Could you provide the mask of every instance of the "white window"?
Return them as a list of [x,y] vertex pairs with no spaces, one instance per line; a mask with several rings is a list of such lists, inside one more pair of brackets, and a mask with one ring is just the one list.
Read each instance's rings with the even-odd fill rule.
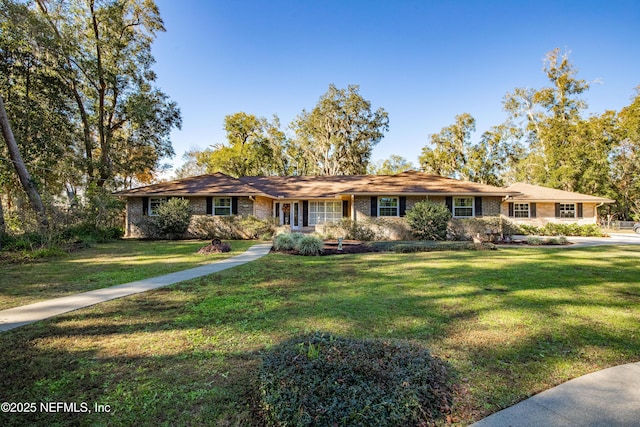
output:
[[513,207],[513,211],[514,217],[519,218],[529,218],[530,216],[530,208],[529,203],[514,203]]
[[453,197],[453,217],[459,218],[472,217],[474,216],[474,197]]
[[320,224],[340,221],[342,217],[342,201],[309,201],[309,225],[316,225]]
[[562,218],[575,218],[576,216],[576,208],[575,204],[572,203],[568,204],[562,204],[561,202],[559,213],[560,213],[559,217]]
[[149,200],[148,211],[148,215],[151,216],[156,216],[158,208],[167,201],[167,197],[150,197]]
[[232,205],[231,198],[214,198],[213,201],[213,212],[212,212],[214,216],[230,216],[232,213]]
[[378,197],[378,217],[399,217],[399,203],[397,197]]

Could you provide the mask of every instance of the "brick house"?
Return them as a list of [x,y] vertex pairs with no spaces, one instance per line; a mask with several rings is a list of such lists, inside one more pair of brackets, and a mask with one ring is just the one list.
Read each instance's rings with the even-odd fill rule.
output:
[[[538,223],[547,220],[547,203],[561,203],[558,220],[569,221],[569,205],[573,204],[573,221],[581,223],[595,223],[597,219],[596,205],[612,202],[612,200],[564,192],[562,201],[556,198],[547,200],[536,196],[544,193],[537,189],[533,199],[527,199],[529,187],[499,187],[469,182],[413,171],[408,171],[395,175],[247,177],[237,179],[220,173],[192,177],[121,191],[114,194],[126,198],[126,237],[136,237],[141,234],[136,224],[146,215],[155,215],[156,208],[171,197],[181,197],[190,200],[194,215],[252,215],[261,219],[273,218],[276,223],[289,226],[294,230],[311,231],[318,225],[348,218],[356,221],[374,217],[401,217],[419,201],[427,199],[446,204],[454,218],[466,218],[507,216],[520,222]],[[523,215],[526,203],[528,216]]]

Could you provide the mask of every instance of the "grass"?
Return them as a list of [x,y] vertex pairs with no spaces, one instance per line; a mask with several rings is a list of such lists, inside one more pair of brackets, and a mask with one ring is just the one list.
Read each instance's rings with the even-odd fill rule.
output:
[[455,371],[456,391],[450,422],[462,426],[572,378],[610,366],[638,361],[640,346],[640,246],[578,248],[501,248],[497,251],[435,252],[402,254],[379,253],[325,257],[303,257],[275,254],[233,269],[147,293],[112,301],[3,333],[0,348],[2,371],[0,402],[84,402],[109,406],[110,413],[66,413],[0,414],[1,425],[197,425],[249,426],[260,425],[256,408],[256,373],[260,353],[291,337],[323,329],[348,337],[397,338],[411,340],[430,348],[433,354],[447,361]]
[[248,241],[233,241],[231,252],[204,256],[196,254],[197,250],[209,243],[204,241],[151,241],[120,240],[108,243],[97,244],[93,247],[82,251],[49,259],[42,259],[25,263],[12,263],[0,261],[0,310],[72,294],[130,282],[195,267],[242,253],[256,242]]

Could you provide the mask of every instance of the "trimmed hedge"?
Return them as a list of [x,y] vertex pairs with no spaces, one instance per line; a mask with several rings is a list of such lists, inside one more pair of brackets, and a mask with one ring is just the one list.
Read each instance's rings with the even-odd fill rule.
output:
[[425,349],[415,344],[393,340],[356,339],[333,336],[327,333],[318,332],[311,335],[291,339],[273,348],[263,355],[259,371],[260,391],[260,404],[267,426],[333,426],[337,425],[362,426],[385,426],[432,425],[434,421],[443,418],[451,406],[452,393],[447,383],[450,375],[446,364],[434,357]]
[[274,228],[273,222],[269,220],[262,220],[250,215],[248,216],[224,216],[198,215],[192,217],[188,232],[191,236],[205,240],[217,239],[224,240],[251,240],[266,237],[272,235]]

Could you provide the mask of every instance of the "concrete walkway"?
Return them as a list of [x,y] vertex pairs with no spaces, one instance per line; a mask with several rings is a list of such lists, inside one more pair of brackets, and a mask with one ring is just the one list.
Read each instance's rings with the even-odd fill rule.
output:
[[255,245],[242,254],[216,262],[191,269],[156,277],[73,295],[40,302],[32,304],[0,311],[0,333],[44,319],[106,301],[151,290],[211,274],[255,260],[269,253],[272,245],[268,243]]
[[540,426],[567,427],[585,427],[640,426],[640,362],[605,369],[577,378],[545,391],[515,405],[494,414],[472,425],[472,427],[536,427]]

